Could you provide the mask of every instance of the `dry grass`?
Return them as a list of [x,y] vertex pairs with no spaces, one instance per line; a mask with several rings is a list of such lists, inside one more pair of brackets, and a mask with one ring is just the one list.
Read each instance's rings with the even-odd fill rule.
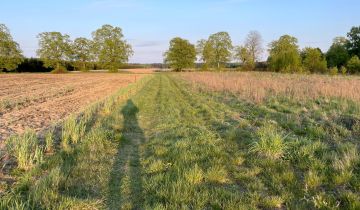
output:
[[330,98],[335,97],[357,101],[360,101],[360,77],[329,76],[319,75],[296,75],[256,72],[234,72],[222,73],[202,72],[200,73],[183,73],[182,77],[191,82],[203,85],[215,91],[228,91],[240,96],[241,98],[255,102],[261,102],[270,96],[277,96],[282,95],[299,100],[312,99],[316,99],[321,97]]

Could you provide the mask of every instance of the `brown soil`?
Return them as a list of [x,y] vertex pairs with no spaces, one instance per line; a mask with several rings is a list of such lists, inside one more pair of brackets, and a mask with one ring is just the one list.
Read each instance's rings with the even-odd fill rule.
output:
[[134,82],[142,77],[142,75],[132,74],[87,73],[74,74],[55,75],[49,74],[6,74],[0,75],[0,147],[2,141],[11,135],[23,133],[27,129],[31,129],[38,131],[50,126],[51,124],[63,119],[73,113],[79,112],[87,106],[110,95],[122,87]]

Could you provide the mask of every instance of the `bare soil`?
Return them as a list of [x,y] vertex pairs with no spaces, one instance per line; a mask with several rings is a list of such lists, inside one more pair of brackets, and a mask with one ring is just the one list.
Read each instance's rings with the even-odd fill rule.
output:
[[22,133],[27,129],[31,129],[39,131],[65,118],[71,114],[79,112],[87,106],[110,95],[122,87],[135,82],[143,76],[138,74],[120,74],[98,73],[74,73],[72,74],[57,75],[49,74],[6,74],[0,75],[0,147],[2,141],[12,135]]

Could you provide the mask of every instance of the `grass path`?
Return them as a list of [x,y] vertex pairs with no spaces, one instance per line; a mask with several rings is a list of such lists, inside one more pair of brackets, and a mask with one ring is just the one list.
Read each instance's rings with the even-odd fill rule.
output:
[[[236,184],[231,184],[231,178],[228,172],[227,163],[230,159],[230,154],[224,147],[224,141],[214,128],[216,124],[222,124],[226,113],[213,112],[215,104],[204,101],[188,91],[174,79],[165,75],[155,77],[146,87],[130,100],[123,109],[125,127],[122,130],[123,136],[111,175],[109,203],[109,207],[113,209],[117,206],[132,208],[186,208],[204,208],[210,204],[214,206],[233,205],[229,200],[236,195],[239,188]],[[204,183],[206,177],[213,183]],[[229,196],[222,193],[230,190]]]

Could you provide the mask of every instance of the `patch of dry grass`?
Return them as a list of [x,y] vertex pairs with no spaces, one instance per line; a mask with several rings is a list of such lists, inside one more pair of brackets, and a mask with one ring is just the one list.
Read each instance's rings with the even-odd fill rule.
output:
[[270,96],[286,96],[298,100],[313,99],[317,99],[321,97],[330,98],[334,97],[339,98],[348,99],[356,101],[360,101],[360,78],[355,76],[350,77],[338,76],[312,75],[298,75],[282,74],[259,72],[229,72],[225,73],[207,72],[201,72],[197,73],[183,73],[181,76],[185,79],[193,83],[197,83],[206,86],[212,90],[217,91],[227,91],[235,94],[244,99],[259,103]]

